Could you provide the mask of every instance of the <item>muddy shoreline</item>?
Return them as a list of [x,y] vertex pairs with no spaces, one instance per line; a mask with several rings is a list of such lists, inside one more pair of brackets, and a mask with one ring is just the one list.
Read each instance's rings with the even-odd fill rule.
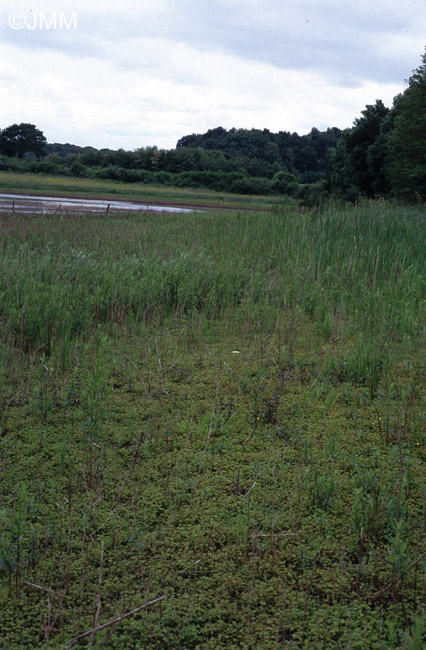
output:
[[[227,203],[204,203],[169,200],[164,201],[152,199],[143,199],[139,200],[135,199],[105,198],[104,196],[96,195],[60,193],[53,193],[49,194],[39,193],[35,190],[31,192],[26,192],[17,190],[12,193],[0,193],[0,201],[4,198],[17,197],[18,202],[26,197],[31,201],[38,201],[42,202],[44,198],[47,202],[59,201],[62,199],[69,201],[85,201],[90,202],[97,201],[105,203],[105,208],[110,204],[110,211],[123,212],[125,208],[114,207],[114,204],[119,203],[133,204],[135,206],[142,206],[141,211],[149,210],[150,207],[157,208],[157,212],[162,210],[169,211],[167,208],[176,208],[182,210],[186,209],[190,211],[195,210],[209,209],[226,210],[239,210],[250,211],[254,210],[263,211],[267,209],[259,206],[240,206]],[[64,210],[68,208],[71,212],[71,204],[68,204],[69,207],[63,206]],[[132,207],[131,210],[138,210]],[[2,208],[0,202],[0,211]]]

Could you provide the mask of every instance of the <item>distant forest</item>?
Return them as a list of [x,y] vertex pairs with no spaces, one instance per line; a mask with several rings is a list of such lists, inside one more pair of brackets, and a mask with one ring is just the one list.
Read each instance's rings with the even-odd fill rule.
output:
[[[218,127],[202,135],[189,135],[180,139],[175,149],[165,150],[154,146],[140,148],[133,151],[100,149],[67,144],[45,144],[37,156],[29,151],[20,158],[16,156],[0,157],[0,169],[20,168],[40,173],[115,180],[125,182],[135,182],[163,184],[181,187],[199,187],[246,194],[296,194],[300,185],[318,182],[325,178],[328,165],[342,133],[339,129],[333,128],[323,132],[313,128],[309,134],[301,136],[284,132],[274,134],[268,130],[226,129]],[[19,125],[28,129],[33,125]]]
[[306,135],[281,131],[275,134],[266,129],[225,129],[219,126],[202,134],[186,135],[179,140],[174,149],[166,150],[153,146],[139,148],[133,151],[102,149],[60,143],[48,144],[41,131],[31,124],[12,125],[0,131],[0,169],[145,183],[185,187],[198,187],[247,194],[279,194],[292,196],[313,203],[332,195],[351,200],[363,197],[392,196],[409,200],[424,200],[426,196],[426,52],[421,64],[413,73],[404,92],[396,97],[391,108],[387,108],[380,99],[365,108],[350,129],[328,128],[325,132],[314,128]]

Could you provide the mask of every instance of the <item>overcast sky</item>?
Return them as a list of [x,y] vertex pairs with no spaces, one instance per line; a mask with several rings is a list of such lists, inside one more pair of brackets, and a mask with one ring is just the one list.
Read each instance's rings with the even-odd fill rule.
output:
[[379,98],[389,107],[395,95],[404,90],[411,71],[419,65],[426,45],[426,0],[150,0],[0,0],[0,129],[13,123],[32,122],[43,131],[49,142],[64,142],[101,147],[133,149],[143,146],[173,147],[181,136],[217,127],[257,128],[305,133],[314,126],[322,130],[330,126],[349,127],[364,107]]

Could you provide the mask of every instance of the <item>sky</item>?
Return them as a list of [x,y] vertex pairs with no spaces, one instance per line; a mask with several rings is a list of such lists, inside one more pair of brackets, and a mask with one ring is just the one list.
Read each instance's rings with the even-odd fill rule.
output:
[[125,0],[2,0],[0,8],[0,129],[14,123],[29,122],[41,129],[49,142],[68,142],[84,146],[132,149],[156,145],[160,148],[173,148],[180,137],[220,126],[306,133],[313,128],[349,128],[365,107],[380,98],[389,107],[395,96],[406,89],[406,80],[420,64],[426,43],[426,1],[420,0]]

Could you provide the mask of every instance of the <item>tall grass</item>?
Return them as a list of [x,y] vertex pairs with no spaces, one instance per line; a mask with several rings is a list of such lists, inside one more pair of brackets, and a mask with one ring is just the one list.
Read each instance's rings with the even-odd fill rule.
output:
[[426,272],[426,215],[416,208],[366,204],[343,209],[330,206],[322,211],[304,212],[294,207],[263,214],[217,214],[152,217],[131,216],[123,218],[91,216],[35,218],[20,216],[5,220],[6,231],[0,260],[2,276],[0,311],[3,341],[12,339],[16,345],[26,350],[50,353],[56,345],[68,350],[69,341],[87,334],[101,323],[145,322],[154,314],[161,319],[171,314],[200,313],[211,319],[223,314],[263,313],[272,323],[278,314],[298,312],[316,321],[326,338],[339,328],[351,332],[355,344],[362,347],[357,335],[360,331],[369,348],[415,343],[424,331]]

